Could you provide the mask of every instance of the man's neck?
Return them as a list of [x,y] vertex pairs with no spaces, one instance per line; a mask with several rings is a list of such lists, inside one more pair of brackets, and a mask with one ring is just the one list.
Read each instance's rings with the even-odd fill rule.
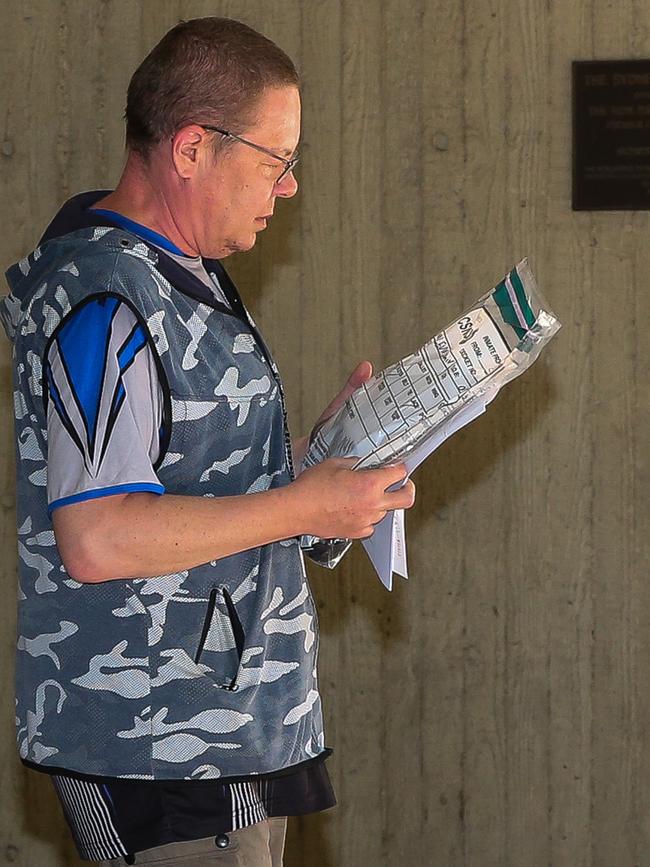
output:
[[150,178],[140,159],[134,155],[130,154],[116,189],[105,197],[94,203],[91,209],[101,209],[114,211],[166,237],[184,253],[191,256],[196,256],[200,253],[193,248],[180,233],[163,196],[155,190]]

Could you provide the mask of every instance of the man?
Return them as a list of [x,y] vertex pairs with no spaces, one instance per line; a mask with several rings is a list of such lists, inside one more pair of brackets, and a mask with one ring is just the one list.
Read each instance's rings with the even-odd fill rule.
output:
[[[80,194],[63,206],[33,253],[7,271],[11,294],[2,301],[4,325],[14,342],[20,592],[16,714],[20,755],[26,765],[51,774],[81,857],[107,864],[281,864],[286,817],[324,809],[335,804],[324,761],[327,756],[316,676],[317,620],[299,545],[299,536],[366,538],[387,510],[412,506],[414,486],[386,492],[405,472],[403,466],[353,473],[350,460],[331,460],[297,475],[306,439],[290,445],[281,382],[271,356],[220,261],[232,253],[251,249],[273,213],[278,198],[294,196],[300,118],[298,78],[292,62],[277,46],[241,23],[213,17],[180,23],[152,51],[132,77],[127,102],[127,162],[116,190]],[[372,372],[363,362],[321,417],[327,419]]]

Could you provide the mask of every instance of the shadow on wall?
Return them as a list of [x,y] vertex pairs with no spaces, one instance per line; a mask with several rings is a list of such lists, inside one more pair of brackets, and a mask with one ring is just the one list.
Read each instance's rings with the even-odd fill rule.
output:
[[[543,361],[538,363],[520,379],[507,385],[488,408],[485,414],[449,440],[416,471],[414,478],[418,491],[416,505],[407,517],[407,552],[431,539],[432,532],[440,539],[441,531],[432,530],[436,523],[447,523],[455,508],[468,499],[473,488],[480,484],[492,485],[491,477],[496,467],[508,465],[509,454],[524,443],[534,430],[543,428],[543,420],[557,398],[557,389],[551,378],[551,369]],[[376,629],[376,637],[387,651],[389,643],[406,641],[412,629],[406,604],[396,605],[380,582],[360,544],[355,544],[338,568],[337,592],[356,607],[355,618],[364,609],[365,622]],[[331,598],[324,582],[317,580],[323,571],[315,567],[309,569],[317,590],[319,618],[321,633],[331,639],[344,633],[351,615],[351,605],[330,605]],[[500,491],[495,480],[494,495]],[[480,507],[489,508],[487,500]],[[418,578],[412,571],[412,581]]]
[[285,849],[284,867],[306,867],[306,865],[318,865],[318,867],[340,867],[335,861],[332,853],[328,851],[327,841],[332,838],[331,829],[328,824],[335,822],[332,810],[300,817],[294,817],[289,820],[287,828],[287,837]]
[[26,839],[35,841],[35,851],[28,853],[22,852],[17,842],[15,847],[16,851],[13,858],[8,857],[8,846],[5,850],[5,859],[19,864],[30,865],[38,863],[38,851],[42,856],[47,848],[47,864],[63,867],[75,867],[90,863],[79,859],[66,822],[63,816],[60,804],[48,775],[27,769],[21,766],[18,772],[20,783],[20,805],[24,824],[22,828],[16,829],[16,839],[24,841]]
[[[300,198],[276,203],[276,210],[267,228],[258,234],[256,243],[252,250],[226,258],[223,263],[239,289],[247,307],[252,310],[259,309],[260,299],[273,283],[274,271],[286,265],[296,265],[300,260],[300,239],[301,231]],[[260,322],[263,334],[265,322]],[[282,292],[281,286],[276,290]]]

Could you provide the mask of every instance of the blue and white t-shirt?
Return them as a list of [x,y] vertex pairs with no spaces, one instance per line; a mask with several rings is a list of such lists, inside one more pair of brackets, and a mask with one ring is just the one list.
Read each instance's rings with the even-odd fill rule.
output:
[[[56,333],[45,358],[45,374],[51,399],[48,403],[48,503],[50,512],[63,505],[115,494],[146,491],[162,494],[164,490],[153,468],[161,450],[163,395],[154,358],[142,326],[129,306],[116,298],[98,297],[78,306]],[[118,214],[97,209],[125,228],[151,241],[206,285],[222,304],[229,304],[217,280],[208,274],[200,257],[188,257],[164,237]]]

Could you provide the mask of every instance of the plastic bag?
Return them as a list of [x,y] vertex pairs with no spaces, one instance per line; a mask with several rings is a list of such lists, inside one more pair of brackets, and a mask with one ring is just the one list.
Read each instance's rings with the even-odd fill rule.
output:
[[[316,431],[303,461],[304,469],[331,457],[359,457],[354,469],[377,467],[401,461],[470,402],[480,399],[489,392],[493,396],[507,383],[525,371],[536,359],[545,345],[560,328],[560,323],[541,296],[528,262],[525,258],[496,286],[417,351],[378,373],[351,395],[343,407]],[[350,540],[323,540],[305,535],[301,543],[306,554],[320,565],[333,568],[351,546]]]

